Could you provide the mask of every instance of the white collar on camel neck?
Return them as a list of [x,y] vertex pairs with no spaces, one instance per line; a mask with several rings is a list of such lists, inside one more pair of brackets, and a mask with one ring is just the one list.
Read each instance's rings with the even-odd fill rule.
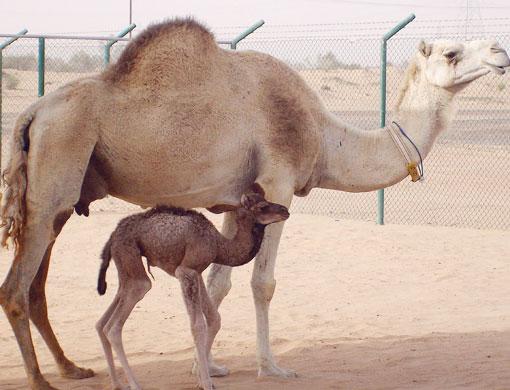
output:
[[[393,121],[391,126],[388,129],[391,137],[397,147],[406,161],[407,165],[407,170],[413,182],[420,181],[424,181],[423,166],[423,162],[421,154],[418,148],[415,144],[406,133],[404,130],[397,122]],[[402,136],[406,138],[416,151],[420,160],[419,163],[412,159],[411,154],[409,149],[406,145]]]

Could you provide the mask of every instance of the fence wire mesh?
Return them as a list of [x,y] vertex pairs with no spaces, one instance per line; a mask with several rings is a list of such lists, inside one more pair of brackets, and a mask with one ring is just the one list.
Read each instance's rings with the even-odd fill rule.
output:
[[[510,78],[507,72],[503,77],[488,75],[474,82],[456,98],[457,111],[448,130],[437,141],[432,152],[425,161],[426,179],[425,183],[413,183],[407,179],[385,190],[385,219],[387,223],[410,224],[426,224],[493,229],[510,229],[510,143]],[[310,26],[279,26],[273,31],[268,28],[242,42],[239,48],[266,52],[285,61],[295,68],[308,83],[321,97],[327,108],[333,112],[345,123],[368,130],[379,127],[380,83],[379,61],[380,37],[397,22]],[[388,42],[387,93],[387,123],[390,123],[404,71],[420,40],[451,39],[495,39],[505,48],[510,48],[510,30],[507,18],[473,22],[467,27],[463,21],[454,20],[413,22]],[[376,193],[354,194],[315,188],[307,198],[294,198],[293,210],[299,212],[325,214],[337,217],[375,221],[376,215]]]
[[[488,75],[473,83],[457,99],[458,111],[448,131],[441,136],[425,163],[427,179],[423,184],[410,183],[407,179],[385,191],[386,223],[427,224],[495,229],[510,229],[510,76],[497,77]],[[294,68],[319,95],[327,107],[346,123],[367,130],[379,128],[379,67],[380,37],[394,25],[396,21],[371,23],[350,23],[319,25],[266,25],[238,44],[238,50],[250,49],[268,53],[284,61]],[[388,42],[388,119],[392,118],[392,110],[408,59],[412,56],[420,39],[430,40],[439,38],[458,39],[494,38],[505,48],[510,48],[510,25],[507,19],[480,20],[466,28],[463,21],[415,21]],[[37,39],[21,39],[3,50],[2,95],[3,162],[6,157],[8,138],[16,116],[37,98]],[[77,40],[52,40],[46,41],[46,64],[45,87],[47,93],[74,79],[104,70],[103,53],[105,42]],[[327,190],[315,189],[306,198],[295,198],[292,208],[294,212],[321,214],[343,218],[376,221],[376,193],[354,194]],[[236,27],[215,30],[217,39],[229,39],[243,29]],[[111,62],[117,59],[126,43],[121,41],[111,48]]]

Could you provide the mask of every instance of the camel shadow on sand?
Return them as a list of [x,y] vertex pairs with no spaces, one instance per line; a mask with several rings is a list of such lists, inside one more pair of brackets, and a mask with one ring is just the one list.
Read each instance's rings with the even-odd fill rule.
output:
[[[270,378],[256,378],[255,359],[254,355],[230,356],[218,360],[230,367],[231,373],[228,377],[214,379],[217,389],[397,389],[430,389],[471,388],[510,389],[510,371],[507,366],[510,353],[510,330],[501,332],[492,331],[473,333],[434,333],[419,337],[392,336],[383,338],[319,340],[313,346],[289,348],[290,341],[281,340],[276,343],[276,350],[286,350],[276,357],[283,367],[292,367],[300,374],[294,379]],[[170,353],[155,357],[153,361],[136,364],[138,354],[132,356],[133,368],[145,390],[174,389],[195,389],[195,379],[190,373],[191,359],[173,361]],[[46,375],[52,384],[61,389],[100,390],[110,387],[105,364],[95,377],[77,381],[60,378],[55,372]],[[0,389],[5,390],[26,389],[26,378],[0,379]]]

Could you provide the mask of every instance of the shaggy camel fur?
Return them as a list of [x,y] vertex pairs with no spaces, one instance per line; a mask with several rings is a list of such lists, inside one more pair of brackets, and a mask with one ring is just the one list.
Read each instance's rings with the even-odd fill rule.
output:
[[[165,204],[186,208],[205,207],[223,211],[238,206],[241,196],[256,182],[263,188],[269,201],[289,206],[293,195],[305,196],[314,187],[356,192],[369,191],[394,184],[408,176],[407,163],[387,129],[363,131],[345,125],[327,111],[314,91],[287,65],[268,55],[250,51],[232,51],[221,49],[207,29],[192,20],[175,20],[149,27],[129,44],[117,62],[104,73],[77,80],[41,98],[20,115],[13,130],[10,160],[4,174],[6,187],[0,212],[3,228],[3,242],[11,237],[16,249],[11,269],[0,289],[0,302],[11,324],[22,354],[31,389],[52,389],[40,372],[30,333],[29,318],[33,321],[53,354],[62,374],[76,379],[91,376],[93,372],[75,366],[63,353],[48,320],[44,287],[53,243],[72,212],[87,214],[89,203],[108,194],[142,206]],[[407,132],[424,156],[429,153],[435,140],[449,123],[453,96],[474,80],[490,72],[502,74],[510,62],[506,52],[493,41],[422,43],[410,63],[401,99],[394,118]],[[257,358],[260,375],[293,376],[294,372],[279,367],[274,361],[269,342],[269,307],[275,288],[274,269],[283,223],[269,226],[254,265],[252,283],[257,325]],[[214,264],[208,280],[208,292],[217,307],[230,289],[231,267]],[[228,212],[222,232],[229,238],[235,230],[235,218]],[[407,141],[403,140],[415,161],[418,157]]]
[[[196,347],[198,383],[203,389],[213,390],[208,364],[210,350],[216,334],[220,328],[220,315],[208,296],[201,274],[211,263],[226,265],[232,267],[244,265],[254,258],[261,245],[266,225],[286,220],[290,216],[286,207],[267,202],[260,193],[249,193],[241,197],[241,207],[235,211],[237,233],[233,239],[227,239],[218,232],[211,222],[201,214],[194,211],[175,208],[161,207],[125,218],[118,225],[104,248],[98,282],[98,291],[102,296],[106,290],[105,274],[113,256],[119,276],[119,288],[113,302],[96,325],[105,353],[113,386],[120,389],[121,385],[115,371],[112,350],[112,345],[127,377],[131,390],[137,390],[141,388],[128,364],[122,342],[122,327],[135,306],[151,288],[151,283],[144,269],[141,257],[145,255],[149,266],[157,266],[179,280],[190,320],[192,332]],[[217,366],[215,371],[221,371],[224,376],[227,369]]]

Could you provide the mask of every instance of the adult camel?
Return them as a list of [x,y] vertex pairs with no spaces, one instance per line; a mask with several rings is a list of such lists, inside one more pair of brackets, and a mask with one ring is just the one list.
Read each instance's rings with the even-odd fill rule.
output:
[[[40,373],[30,333],[29,318],[35,324],[54,356],[62,375],[73,378],[93,376],[93,371],[78,367],[65,356],[48,321],[44,288],[53,244],[73,210],[86,215],[91,202],[108,194],[142,206],[165,204],[187,208],[204,207],[223,212],[238,204],[242,193],[256,183],[262,187],[269,201],[289,206],[293,195],[305,196],[314,187],[354,192],[371,191],[397,183],[408,175],[408,160],[418,160],[417,154],[406,139],[385,129],[361,131],[342,124],[326,110],[318,97],[294,71],[271,56],[255,52],[234,52],[220,49],[208,30],[191,19],[170,21],[149,27],[128,45],[117,62],[101,74],[75,81],[38,100],[20,115],[13,130],[10,160],[4,173],[5,189],[0,213],[3,226],[3,243],[12,238],[15,249],[14,260],[0,291],[0,302],[13,329],[22,354],[30,387],[34,390],[54,389]],[[443,42],[421,43],[410,62],[398,104],[396,118],[424,156],[428,154],[437,136],[448,126],[453,96],[474,80],[491,72],[503,74],[510,61],[505,51],[494,41]],[[255,264],[251,283],[255,302],[257,322],[257,356],[260,375],[292,376],[292,372],[275,365],[269,343],[268,309],[275,288],[274,269],[278,244],[283,227],[281,223],[269,227]],[[229,290],[231,268],[215,265],[211,270],[208,287],[213,300],[218,306]],[[234,235],[235,221],[228,212],[225,217],[223,232],[228,236]],[[212,374],[226,373],[210,361]],[[402,145],[409,156],[403,158]]]

